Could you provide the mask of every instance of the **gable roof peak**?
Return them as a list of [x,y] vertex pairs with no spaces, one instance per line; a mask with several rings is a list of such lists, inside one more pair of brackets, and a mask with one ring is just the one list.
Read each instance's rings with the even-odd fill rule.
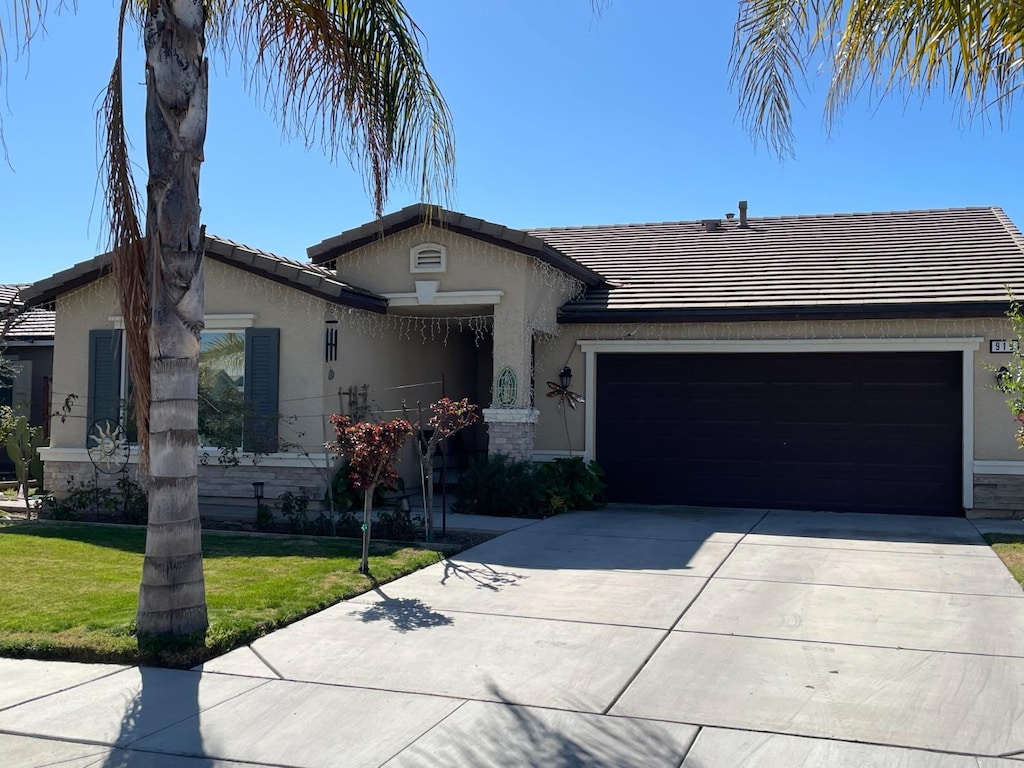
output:
[[[340,280],[335,273],[321,266],[295,260],[250,247],[225,238],[207,233],[204,245],[206,256],[247,272],[332,302],[379,313],[386,312],[387,302],[383,297]],[[60,295],[110,273],[112,264],[112,253],[107,252],[43,279],[23,289],[20,294],[30,307],[50,304]]]
[[417,203],[326,239],[306,250],[313,264],[329,263],[364,246],[423,223],[533,257],[591,286],[603,283],[603,276],[526,231],[512,228],[431,204]]

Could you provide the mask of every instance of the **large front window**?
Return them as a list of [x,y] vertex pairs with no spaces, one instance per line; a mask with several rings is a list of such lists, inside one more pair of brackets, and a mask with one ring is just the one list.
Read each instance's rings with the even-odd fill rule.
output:
[[244,332],[227,330],[202,331],[199,359],[199,377],[198,398],[200,444],[205,446],[229,449],[242,448],[246,405],[244,396],[245,348]]

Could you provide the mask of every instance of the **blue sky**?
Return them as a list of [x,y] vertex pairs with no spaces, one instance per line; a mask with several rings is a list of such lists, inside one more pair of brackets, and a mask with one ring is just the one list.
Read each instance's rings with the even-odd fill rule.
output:
[[[995,119],[964,125],[955,106],[939,98],[856,102],[830,137],[821,122],[826,78],[813,75],[797,113],[797,157],[781,165],[765,148],[755,146],[736,118],[736,99],[728,88],[728,57],[735,7],[732,2],[684,3],[673,0],[616,0],[596,19],[587,0],[484,2],[477,0],[408,0],[408,8],[428,37],[430,67],[453,111],[457,136],[458,185],[452,207],[508,226],[519,227],[698,219],[723,215],[747,198],[751,216],[986,205],[1001,205],[1018,225],[1024,225],[1024,204],[1014,123],[1004,130]],[[3,121],[11,168],[0,165],[1,282],[30,282],[93,256],[105,247],[100,197],[96,197],[97,151],[95,115],[113,58],[115,8],[111,0],[87,0],[76,15],[53,16],[28,56],[11,57]],[[334,166],[319,152],[289,141],[246,92],[239,72],[214,59],[209,129],[201,190],[205,223],[211,233],[301,260],[306,247],[373,218],[372,206],[363,182],[343,158]],[[128,59],[128,115],[138,163],[143,161],[141,58],[136,50]],[[388,211],[416,201],[416,190],[395,189]]]

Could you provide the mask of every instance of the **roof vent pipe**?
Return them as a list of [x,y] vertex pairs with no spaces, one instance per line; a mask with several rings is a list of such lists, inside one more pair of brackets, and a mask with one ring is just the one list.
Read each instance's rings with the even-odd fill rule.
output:
[[701,222],[704,227],[706,232],[715,232],[720,229],[721,223],[719,219],[705,219]]
[[740,222],[739,220],[739,228],[748,228],[749,226],[747,219],[748,205],[748,201],[744,200],[740,200],[738,203]]

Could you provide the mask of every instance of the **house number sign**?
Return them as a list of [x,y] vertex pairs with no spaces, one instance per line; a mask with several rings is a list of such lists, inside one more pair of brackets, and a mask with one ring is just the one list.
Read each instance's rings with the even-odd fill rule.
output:
[[1015,339],[1010,340],[1000,339],[990,339],[990,353],[1013,353],[1018,351],[1019,347],[1019,341]]

